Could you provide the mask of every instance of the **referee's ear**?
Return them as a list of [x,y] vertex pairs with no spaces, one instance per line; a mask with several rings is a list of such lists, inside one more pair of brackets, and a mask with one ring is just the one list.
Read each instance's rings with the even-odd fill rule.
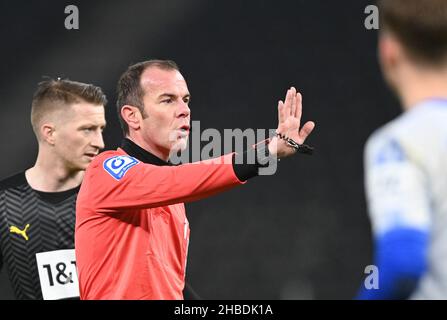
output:
[[121,109],[121,116],[123,120],[127,123],[128,127],[133,129],[134,130],[138,130],[140,127],[140,121],[143,119],[141,113],[138,108],[130,105],[124,105]]

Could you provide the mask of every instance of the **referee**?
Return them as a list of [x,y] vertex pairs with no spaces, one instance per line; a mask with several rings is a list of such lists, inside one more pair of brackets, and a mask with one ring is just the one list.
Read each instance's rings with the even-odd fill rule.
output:
[[[165,60],[150,60],[130,66],[118,82],[118,111],[125,137],[120,149],[105,152],[95,158],[87,170],[77,199],[75,243],[78,268],[81,299],[184,299],[182,292],[185,285],[185,275],[190,229],[183,202],[198,200],[243,184],[248,179],[257,175],[262,162],[251,164],[240,161],[240,155],[228,154],[212,160],[174,166],[168,161],[170,155],[186,148],[190,125],[190,94],[185,80],[174,62]],[[301,108],[301,95],[293,87],[288,92],[284,102],[279,102],[277,136],[253,149],[247,150],[247,154],[254,152],[260,160],[267,149],[267,158],[275,162],[277,158],[290,156],[305,147],[301,145],[314,128],[314,122],[307,122],[300,130]]]

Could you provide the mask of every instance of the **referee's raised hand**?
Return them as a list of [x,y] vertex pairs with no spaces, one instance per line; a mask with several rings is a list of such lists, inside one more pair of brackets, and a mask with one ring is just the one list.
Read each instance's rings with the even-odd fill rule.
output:
[[303,144],[306,139],[314,129],[315,125],[314,121],[308,121],[300,128],[300,124],[302,112],[302,98],[301,94],[297,92],[295,88],[291,87],[286,94],[285,101],[280,100],[278,103],[278,126],[276,132],[280,135],[273,138],[269,145],[269,150],[271,154],[275,155],[279,158],[283,158],[296,153],[296,149],[287,143],[286,139],[291,139],[299,145]]

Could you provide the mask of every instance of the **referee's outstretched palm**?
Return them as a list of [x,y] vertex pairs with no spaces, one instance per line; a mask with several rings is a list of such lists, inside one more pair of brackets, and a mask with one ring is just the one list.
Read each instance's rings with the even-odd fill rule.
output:
[[[276,132],[288,138],[292,139],[299,144],[303,144],[306,139],[315,127],[315,123],[311,121],[306,122],[300,130],[300,124],[302,112],[302,98],[301,94],[296,92],[296,88],[292,87],[287,91],[284,103],[281,99],[278,103],[278,126]],[[279,159],[293,154],[297,151],[287,144],[285,140],[274,137],[269,145],[269,150],[271,154],[276,154]]]

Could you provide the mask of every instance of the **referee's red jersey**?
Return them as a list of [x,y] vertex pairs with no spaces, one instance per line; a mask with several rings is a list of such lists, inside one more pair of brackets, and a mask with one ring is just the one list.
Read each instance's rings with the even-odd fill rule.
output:
[[76,216],[75,245],[81,299],[183,299],[182,291],[184,287],[185,272],[189,237],[189,227],[183,203],[200,199],[225,190],[242,183],[234,173],[230,154],[220,158],[222,164],[206,161],[176,166],[161,166],[144,163],[128,155],[122,148],[115,151],[108,151],[97,156],[87,169],[77,200]]

